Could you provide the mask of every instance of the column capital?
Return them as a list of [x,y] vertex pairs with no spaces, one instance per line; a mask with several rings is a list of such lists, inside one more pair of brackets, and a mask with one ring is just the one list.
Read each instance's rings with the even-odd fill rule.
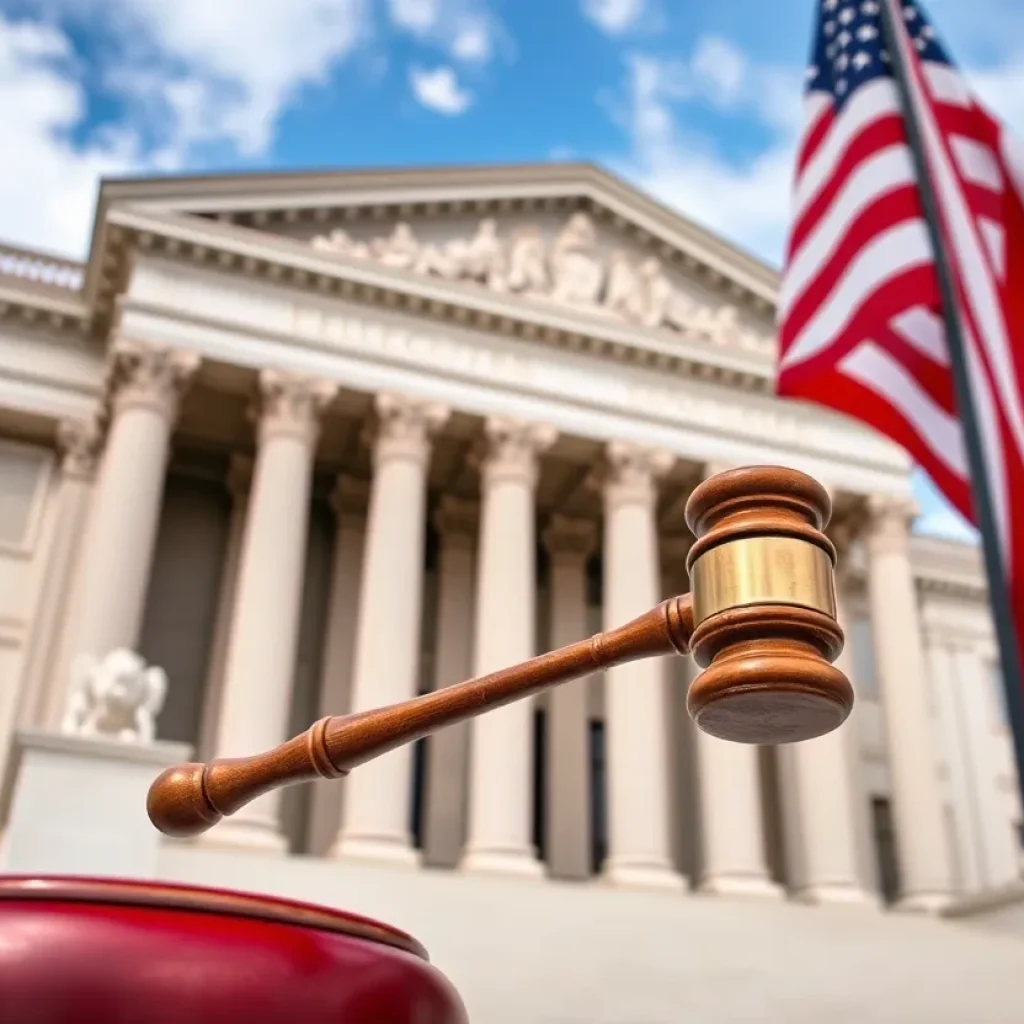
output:
[[250,456],[237,453],[230,456],[229,466],[225,481],[227,489],[233,501],[237,502],[243,500],[247,497],[251,486],[253,469],[253,460]]
[[329,502],[335,514],[337,523],[361,523],[365,518],[367,510],[370,490],[370,482],[345,474],[339,474],[330,495]]
[[595,549],[597,537],[597,524],[591,520],[572,517],[556,513],[551,516],[542,534],[543,543],[554,560],[585,561]]
[[597,480],[603,488],[606,505],[612,508],[632,504],[636,504],[653,507],[657,494],[657,482],[668,473],[676,462],[676,457],[669,452],[620,441],[613,441],[606,445],[604,462],[598,473]]
[[882,495],[871,495],[867,501],[868,520],[865,536],[869,550],[875,553],[898,553],[907,551],[912,523],[919,513],[916,503],[905,497]]
[[67,419],[59,422],[57,429],[57,445],[61,458],[61,471],[65,477],[87,481],[94,478],[103,445],[104,435],[103,427],[97,417],[84,420]]
[[515,420],[503,417],[489,417],[484,424],[484,436],[475,456],[480,466],[485,486],[502,481],[514,481],[533,487],[536,483],[539,457],[554,444],[558,436],[557,430],[549,425]]
[[457,537],[475,542],[479,526],[479,502],[463,499],[447,494],[441,497],[434,515],[434,524],[439,534],[447,540]]
[[374,399],[374,423],[366,438],[373,444],[373,457],[375,464],[395,459],[406,459],[426,464],[429,459],[432,440],[448,420],[451,410],[442,403],[424,401],[393,393],[379,393]]
[[115,342],[108,359],[106,382],[106,400],[115,415],[127,408],[138,407],[152,409],[169,420],[175,420],[181,400],[201,362],[200,354],[190,350],[154,347],[121,338]]
[[324,379],[303,377],[275,369],[265,369],[260,373],[258,397],[252,413],[258,417],[259,438],[261,442],[272,437],[289,436],[313,446],[318,436],[321,414],[337,394],[338,387],[335,383]]

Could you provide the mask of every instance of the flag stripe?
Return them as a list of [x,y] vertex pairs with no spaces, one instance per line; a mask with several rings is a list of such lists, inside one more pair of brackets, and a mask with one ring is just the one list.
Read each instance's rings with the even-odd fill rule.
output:
[[[1013,603],[1010,611],[1019,637],[1024,629],[1024,296],[1024,150],[981,105],[947,55],[916,0],[820,0],[805,103],[805,122],[793,188],[793,215],[778,306],[779,352],[776,388],[780,396],[812,401],[854,417],[904,446],[961,514],[974,522],[971,470],[944,317],[950,314],[960,326],[972,405],[983,451],[981,471],[992,501],[996,542]],[[926,183],[935,202],[936,225],[951,278],[951,309],[944,310],[933,244],[921,195]],[[924,152],[926,181],[911,157],[907,115],[913,116]],[[894,56],[907,68],[911,96],[905,111],[892,71]],[[896,24],[896,53],[889,54],[881,21],[886,8]]]

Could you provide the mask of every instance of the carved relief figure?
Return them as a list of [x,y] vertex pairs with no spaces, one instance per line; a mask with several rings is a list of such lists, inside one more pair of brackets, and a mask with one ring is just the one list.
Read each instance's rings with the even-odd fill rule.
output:
[[355,259],[370,259],[372,255],[369,246],[365,242],[352,239],[344,229],[335,228],[326,236],[317,236],[312,239],[312,245],[320,250],[334,252]]
[[583,213],[575,213],[555,238],[550,259],[553,284],[551,298],[557,301],[582,305],[595,305],[600,297],[605,277],[604,267],[598,256],[596,233],[589,217]]
[[509,254],[509,269],[506,283],[509,290],[528,294],[545,295],[549,292],[550,286],[544,242],[539,230],[531,226],[520,229],[513,238]]
[[395,225],[391,235],[386,238],[374,240],[371,244],[372,253],[383,265],[408,270],[414,269],[420,254],[420,246],[410,226],[404,222],[400,222]]
[[61,726],[61,732],[75,735],[107,738],[120,741],[148,744],[154,742],[156,718],[163,707],[167,688],[167,674],[159,667],[149,667],[137,653],[126,649],[115,649],[101,659],[88,655],[80,655],[74,660],[68,705]]
[[694,306],[690,299],[674,287],[665,275],[660,261],[652,257],[643,261],[639,269],[639,273],[643,283],[640,320],[645,326],[654,327],[666,326],[681,331],[691,330],[694,314]]
[[368,243],[355,241],[340,227],[311,241],[316,248],[358,259],[373,259],[384,265],[453,281],[470,281],[497,292],[511,292],[530,297],[544,298],[602,313],[646,327],[699,335],[713,344],[765,352],[772,351],[772,338],[744,329],[735,306],[701,306],[671,283],[660,260],[652,256],[638,260],[620,248],[603,258],[592,219],[585,212],[575,212],[549,245],[536,225],[519,226],[507,240],[501,238],[495,218],[483,218],[470,238],[456,238],[443,243],[420,243],[409,223],[397,222],[388,236]]
[[643,284],[638,271],[627,254],[621,250],[616,250],[613,254],[610,262],[603,303],[603,308],[608,311],[630,319],[642,319],[644,300],[642,293]]
[[458,251],[463,276],[497,290],[504,290],[506,270],[506,254],[504,245],[498,235],[497,222],[492,218],[487,218],[481,221],[473,238],[469,242],[455,241],[452,245],[461,247]]

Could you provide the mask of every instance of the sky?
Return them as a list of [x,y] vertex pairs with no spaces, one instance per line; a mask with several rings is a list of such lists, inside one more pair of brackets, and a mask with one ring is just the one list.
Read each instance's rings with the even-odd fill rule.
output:
[[[785,238],[794,147],[800,130],[801,86],[811,39],[814,0],[386,0],[0,0],[0,240],[77,257],[84,256],[99,178],[126,174],[398,166],[560,160],[592,160],[777,267]],[[1024,134],[1024,0],[932,0],[926,6],[946,45],[989,106]],[[923,529],[955,536],[970,535],[963,523],[918,476]]]

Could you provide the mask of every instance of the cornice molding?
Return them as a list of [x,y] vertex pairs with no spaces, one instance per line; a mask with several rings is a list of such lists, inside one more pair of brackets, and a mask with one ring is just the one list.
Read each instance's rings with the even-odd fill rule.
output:
[[97,227],[110,206],[126,204],[153,209],[221,216],[307,212],[314,217],[337,210],[368,211],[379,217],[388,210],[405,216],[419,206],[427,213],[506,211],[525,208],[538,209],[559,201],[582,200],[623,220],[653,241],[660,241],[726,280],[732,280],[759,300],[774,305],[779,282],[778,271],[593,163],[543,163],[539,164],[458,166],[324,172],[280,172],[123,180],[104,183],[98,208]]
[[[585,310],[524,301],[517,296],[490,292],[471,283],[444,280],[320,251],[303,242],[198,218],[123,207],[110,212],[109,226],[112,237],[125,249],[135,248],[142,253],[310,293],[408,313],[420,318],[454,324],[724,384],[735,389],[770,395],[775,374],[771,360],[758,353],[712,345],[702,338],[615,322]],[[116,291],[110,286],[99,298],[107,316]]]
[[87,329],[91,319],[91,311],[88,303],[82,293],[68,289],[46,287],[29,280],[22,280],[16,277],[0,277],[0,323],[15,323],[23,327],[80,334]]

